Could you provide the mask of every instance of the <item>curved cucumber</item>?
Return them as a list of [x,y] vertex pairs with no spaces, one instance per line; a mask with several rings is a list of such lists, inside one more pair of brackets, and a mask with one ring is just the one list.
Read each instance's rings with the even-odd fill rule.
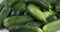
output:
[[30,21],[34,21],[33,20],[30,16],[13,16],[6,18],[4,21],[4,26],[8,28],[9,27],[15,25],[22,25],[23,23],[23,25],[28,22]]
[[56,32],[56,30],[60,29],[60,19],[56,19],[58,20],[55,20],[49,23],[43,27],[43,30],[46,32]]
[[43,31],[39,28],[34,26],[28,26],[22,25],[20,26],[12,26],[9,28],[9,32],[41,32]]
[[30,14],[39,20],[45,22],[47,22],[45,17],[42,11],[36,6],[32,4],[30,4],[27,9]]
[[16,3],[16,4],[12,6],[12,11],[14,11],[14,15],[17,14],[15,15],[19,15],[23,14],[26,7],[26,4],[24,3]]
[[2,26],[2,24],[3,20],[7,17],[11,10],[11,8],[7,6],[8,7],[4,7],[0,13],[0,26]]
[[54,13],[56,12],[50,11],[46,11],[45,10],[44,15],[46,19],[56,14]]

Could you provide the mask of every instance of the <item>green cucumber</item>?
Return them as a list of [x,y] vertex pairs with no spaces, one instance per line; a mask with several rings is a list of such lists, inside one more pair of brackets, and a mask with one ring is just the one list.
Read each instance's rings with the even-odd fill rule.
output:
[[44,14],[45,18],[47,19],[53,16],[54,14],[55,16],[55,12],[51,11],[45,11]]
[[43,31],[39,28],[34,26],[28,26],[22,25],[20,26],[13,26],[9,27],[9,32],[41,32]]
[[0,26],[2,26],[2,24],[3,20],[7,17],[11,10],[11,8],[7,6],[8,7],[4,7],[0,13]]
[[52,4],[56,3],[57,0],[44,0],[46,1],[50,4]]
[[33,26],[40,27],[40,25],[41,23],[33,21],[26,23],[26,25]]
[[55,8],[57,12],[60,12],[60,0],[57,0]]
[[39,20],[47,23],[46,19],[42,11],[36,6],[32,4],[28,5],[27,11],[33,16]]
[[5,2],[7,2],[7,0],[3,0],[1,4],[0,5],[0,10],[2,10],[4,6]]
[[47,24],[43,27],[43,30],[46,32],[55,32],[60,29],[60,19],[56,19],[58,20],[55,20]]
[[3,7],[8,6],[12,6],[15,2],[16,4],[17,0],[3,0],[0,6],[0,11]]
[[27,3],[32,3],[42,7],[45,9],[49,9],[49,11],[52,7],[51,4],[50,4],[45,0],[27,0]]
[[8,28],[9,27],[15,25],[23,25],[28,22],[30,21],[34,21],[32,20],[34,19],[29,16],[12,16],[7,18],[6,18],[3,23],[4,23],[4,26]]
[[18,1],[16,0],[9,0],[3,5],[7,6],[11,6]]
[[28,1],[26,0],[18,0],[18,2],[23,3],[21,2],[25,3]]
[[58,19],[56,15],[54,15],[46,20],[49,22],[50,22],[54,20]]
[[22,15],[23,14],[26,7],[26,4],[24,3],[16,3],[16,4],[12,6],[12,11],[14,11],[14,15]]

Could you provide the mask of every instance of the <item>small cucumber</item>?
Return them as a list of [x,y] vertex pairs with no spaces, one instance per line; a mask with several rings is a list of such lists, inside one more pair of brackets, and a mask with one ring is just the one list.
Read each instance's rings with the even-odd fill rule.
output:
[[26,7],[26,4],[24,3],[16,3],[16,4],[12,6],[12,11],[14,11],[14,16],[15,14],[18,15],[22,15],[23,14]]
[[28,5],[27,11],[33,16],[39,20],[47,23],[46,19],[43,13],[38,7],[33,4],[29,4],[31,5]]
[[26,25],[33,26],[40,27],[40,25],[41,23],[33,21],[26,23]]
[[0,26],[2,26],[2,23],[6,17],[7,17],[11,10],[11,8],[7,6],[5,7],[4,7],[0,13]]
[[34,26],[30,26],[22,25],[20,26],[13,26],[9,27],[9,32],[41,32],[43,31],[39,28]]
[[60,19],[56,19],[58,20],[55,20],[49,23],[43,27],[43,30],[46,32],[56,32],[56,30],[60,29]]
[[32,20],[34,19],[29,16],[13,16],[6,18],[3,23],[5,24],[3,25],[7,28],[14,25],[21,25],[26,23],[30,21],[34,21]]
[[44,14],[45,18],[47,19],[53,16],[54,14],[55,16],[55,12],[51,11],[45,11]]

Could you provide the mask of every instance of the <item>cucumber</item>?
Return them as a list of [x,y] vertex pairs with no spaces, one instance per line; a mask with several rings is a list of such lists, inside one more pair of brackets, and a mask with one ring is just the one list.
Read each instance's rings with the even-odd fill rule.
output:
[[56,3],[57,0],[44,0],[46,1],[50,4],[52,4]]
[[57,0],[55,8],[57,12],[60,12],[60,0]]
[[23,3],[21,2],[25,3],[28,1],[26,0],[18,0],[18,2]]
[[7,6],[11,6],[18,1],[16,0],[9,0],[3,5]]
[[7,18],[6,18],[3,23],[5,24],[3,25],[7,28],[11,26],[18,25],[23,25],[28,22],[30,21],[34,21],[32,20],[34,19],[29,16],[12,16]]
[[16,4],[17,0],[3,0],[0,6],[0,10],[1,9],[6,6],[12,6],[15,2]]
[[56,32],[56,30],[60,29],[60,19],[56,19],[58,20],[55,20],[47,24],[43,27],[43,30],[46,32]]
[[16,3],[16,4],[12,6],[12,11],[14,11],[14,15],[22,15],[23,14],[26,7],[26,4],[24,3]]
[[37,5],[45,9],[49,9],[49,11],[52,7],[51,4],[50,4],[45,0],[27,0],[27,4],[32,3]]
[[37,19],[43,22],[47,23],[46,19],[43,13],[38,7],[33,4],[29,4],[27,10],[29,13]]
[[7,2],[7,0],[3,0],[1,4],[0,5],[0,9],[1,11],[4,6],[5,2]]
[[9,27],[9,32],[41,32],[43,31],[39,28],[34,26],[28,26],[22,25],[20,26],[13,26]]
[[54,15],[48,19],[46,20],[49,22],[53,21],[54,20],[58,19],[56,15]]
[[40,27],[41,23],[33,21],[31,22],[26,23],[26,25],[31,26],[33,26]]
[[5,7],[4,7],[0,13],[0,26],[2,26],[2,23],[6,17],[7,17],[11,10],[11,8],[7,6]]
[[53,16],[54,14],[55,16],[55,12],[53,11],[45,11],[44,14],[45,18],[47,19]]

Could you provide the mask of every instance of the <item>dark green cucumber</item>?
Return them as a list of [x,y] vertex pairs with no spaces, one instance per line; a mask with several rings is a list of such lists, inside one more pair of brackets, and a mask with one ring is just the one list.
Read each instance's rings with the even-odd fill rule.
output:
[[9,28],[9,32],[41,32],[43,31],[39,28],[34,26],[28,26],[22,25],[20,26],[12,26]]
[[27,3],[32,3],[42,7],[45,9],[51,9],[53,7],[45,0],[27,0]]
[[24,3],[16,3],[16,4],[12,6],[12,13],[14,10],[14,15],[22,15],[23,14],[26,7],[26,4]]
[[11,10],[11,8],[7,6],[8,7],[4,7],[0,13],[0,26],[2,26],[2,23],[3,21],[8,15]]
[[3,5],[8,6],[10,6],[17,2],[17,0],[9,0]]
[[31,4],[29,5],[28,6],[27,11],[33,16],[39,20],[45,22],[47,22],[45,17],[42,11],[36,6],[32,4]]
[[1,9],[6,6],[12,6],[15,2],[16,4],[17,0],[3,0],[0,6],[0,10]]
[[57,12],[60,12],[60,0],[57,0],[56,5],[55,7]]
[[55,32],[60,29],[60,19],[56,19],[58,20],[55,20],[49,23],[43,27],[43,30],[46,32]]
[[45,10],[44,15],[46,19],[51,17],[56,14],[54,13],[56,12],[51,11],[46,11]]
[[13,16],[6,18],[4,21],[4,25],[5,27],[9,27],[15,25],[22,25],[23,23],[23,25],[28,22],[30,21],[34,21],[32,20],[34,19],[29,16]]
[[57,0],[44,0],[46,1],[50,4],[52,4],[56,3]]
[[26,3],[28,1],[26,0],[18,0],[18,2],[19,2],[22,3],[20,2]]
[[3,0],[1,4],[0,5],[0,11],[4,6],[5,2],[7,2],[7,0]]
[[47,19],[48,22],[50,22],[54,20],[58,19],[56,15],[54,15]]
[[33,21],[26,23],[26,25],[33,26],[40,27],[41,23]]

